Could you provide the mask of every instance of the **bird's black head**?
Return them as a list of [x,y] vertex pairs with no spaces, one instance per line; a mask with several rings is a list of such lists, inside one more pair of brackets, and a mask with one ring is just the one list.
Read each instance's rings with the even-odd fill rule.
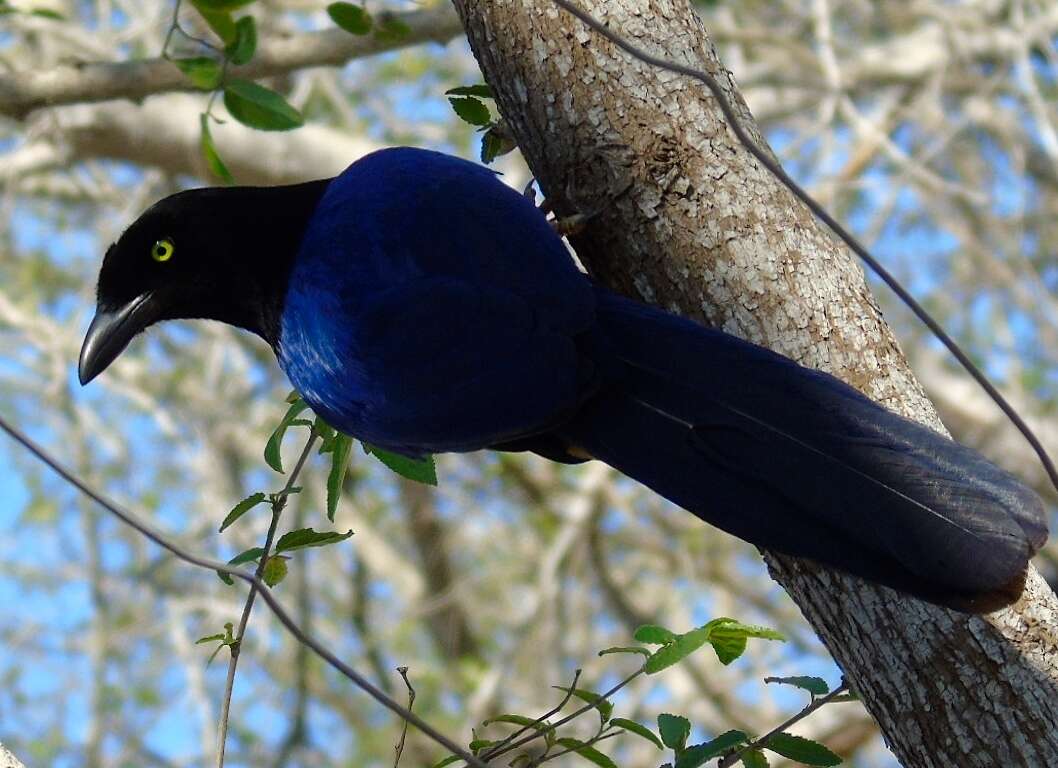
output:
[[98,280],[96,315],[86,335],[79,362],[79,379],[84,385],[107,368],[136,335],[154,323],[168,319],[198,318],[218,320],[255,332],[275,346],[280,315],[290,268],[309,220],[329,180],[289,186],[258,188],[209,188],[184,191],[161,200],[144,212],[106,252]]

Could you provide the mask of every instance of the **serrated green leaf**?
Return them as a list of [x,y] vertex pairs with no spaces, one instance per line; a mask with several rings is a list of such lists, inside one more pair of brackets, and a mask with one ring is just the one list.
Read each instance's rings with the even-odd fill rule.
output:
[[709,624],[678,636],[673,642],[663,646],[652,654],[646,661],[644,665],[644,671],[648,674],[654,674],[677,663],[693,653],[708,641],[713,627]]
[[787,733],[780,733],[772,736],[763,746],[767,749],[792,760],[811,766],[819,766],[823,767],[836,766],[842,764],[842,759],[821,743],[802,737]]
[[172,58],[172,63],[184,74],[195,87],[204,90],[210,91],[218,87],[222,74],[222,67],[216,60],[207,57]]
[[637,735],[653,743],[660,749],[664,748],[663,742],[648,728],[637,722],[622,718],[614,718],[609,721],[610,726],[623,728],[626,731]]
[[473,97],[450,97],[449,101],[454,111],[463,121],[475,126],[481,127],[489,125],[492,121],[491,114],[487,106],[481,101]]
[[262,491],[249,496],[238,503],[223,520],[220,527],[219,532],[222,532],[235,522],[248,511],[259,504],[265,501],[266,496]]
[[433,456],[428,455],[420,459],[411,458],[391,452],[363,442],[363,447],[366,453],[372,455],[397,474],[414,481],[433,486],[437,486],[437,479],[435,463]]
[[349,538],[354,534],[351,529],[344,534],[336,532],[318,532],[310,528],[304,528],[291,531],[280,537],[275,548],[276,553],[287,552],[312,547],[327,546]]
[[641,647],[629,646],[622,646],[618,647],[609,647],[598,652],[599,657],[612,654],[624,654],[633,653],[642,655],[648,658],[651,654],[650,650]]
[[336,433],[331,443],[330,452],[332,456],[332,462],[327,481],[327,519],[333,522],[340,496],[343,483],[349,464],[349,458],[351,453],[353,442],[351,438],[341,433]]
[[821,696],[826,695],[829,691],[829,687],[826,681],[821,678],[812,676],[789,676],[787,677],[765,677],[763,682],[792,686],[806,691],[815,696]]
[[213,140],[209,126],[209,116],[204,112],[200,117],[200,148],[209,170],[216,177],[229,185],[234,184],[234,178],[220,157]]
[[678,637],[675,633],[663,627],[655,625],[642,625],[635,630],[633,637],[637,641],[652,645],[665,645],[676,641]]
[[568,738],[560,738],[556,740],[557,744],[573,751],[580,756],[593,763],[601,768],[618,768],[613,760],[593,747],[577,739]]
[[763,751],[757,750],[747,750],[741,754],[740,760],[745,768],[769,768],[769,763]]
[[373,20],[370,14],[362,7],[346,2],[336,2],[327,6],[327,13],[338,27],[352,34],[360,36],[368,34],[373,26]]
[[687,748],[677,759],[674,768],[698,768],[710,760],[727,752],[741,744],[748,742],[748,736],[744,732],[733,730],[725,733],[708,742]]
[[657,722],[663,744],[678,753],[683,750],[690,733],[691,725],[687,718],[677,715],[664,713],[658,715]]
[[298,399],[291,405],[281,421],[272,434],[267,442],[264,453],[264,459],[271,468],[280,473],[284,472],[282,465],[281,452],[282,441],[288,429],[300,413],[309,407],[304,400]]
[[486,83],[455,87],[444,92],[446,96],[471,96],[481,98],[493,99],[493,95],[490,88]]
[[226,635],[218,633],[213,635],[202,637],[195,641],[195,644],[203,644],[220,641],[224,641]]
[[745,650],[748,638],[752,637],[756,638],[785,641],[785,637],[775,630],[766,627],[754,625],[746,625],[733,619],[722,617],[713,620],[707,625],[712,627],[708,640],[714,649],[721,663],[727,665],[739,657]]
[[601,719],[603,723],[607,722],[611,717],[613,709],[613,704],[596,693],[586,689],[575,688],[571,690],[570,688],[561,686],[551,686],[554,688],[570,694],[575,697],[593,706],[599,711]]
[[406,38],[410,34],[411,29],[406,23],[395,17],[391,16],[380,18],[376,23],[375,30],[375,38],[380,42],[386,44],[396,43]]
[[283,131],[300,127],[304,121],[302,115],[277,92],[249,80],[234,78],[226,83],[224,89],[224,103],[232,117],[247,126],[261,130]]
[[254,18],[249,15],[238,20],[235,24],[235,36],[233,41],[225,47],[225,51],[230,61],[236,65],[244,65],[251,60],[256,50],[257,42],[257,33]]
[[288,573],[288,568],[286,558],[273,555],[266,560],[261,577],[268,586],[273,587],[282,582],[286,577]]

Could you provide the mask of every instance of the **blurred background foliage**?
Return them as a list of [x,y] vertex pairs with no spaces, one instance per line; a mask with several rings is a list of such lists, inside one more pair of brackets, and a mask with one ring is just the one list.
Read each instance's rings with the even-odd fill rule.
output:
[[[339,545],[295,553],[279,595],[332,649],[400,698],[405,691],[395,666],[409,667],[419,713],[464,742],[481,720],[504,711],[544,712],[580,667],[583,683],[600,690],[632,671],[635,660],[596,652],[628,643],[635,626],[652,621],[681,631],[721,614],[778,628],[790,642],[758,644],[729,668],[708,654],[632,685],[617,698],[619,714],[651,723],[660,711],[686,713],[700,739],[734,728],[763,733],[801,705],[799,695],[761,684],[765,675],[819,674],[836,684],[840,674],[787,597],[771,583],[755,550],[708,527],[602,466],[562,467],[520,455],[441,456],[437,490],[402,480],[356,449],[334,528],[356,534]],[[876,3],[865,0],[715,0],[697,5],[708,30],[785,165],[856,230],[990,371],[1054,451],[1058,274],[1058,6],[1047,0]],[[145,206],[180,187],[214,182],[200,151],[199,118],[210,96],[149,81],[146,98],[102,100],[93,87],[72,88],[62,104],[24,107],[7,87],[82,62],[152,59],[160,55],[174,10],[169,0],[20,0],[0,8],[0,408],[82,474],[195,549],[223,560],[262,541],[268,519],[260,513],[218,536],[219,523],[239,498],[283,483],[261,460],[265,440],[284,412],[288,386],[262,342],[218,324],[189,324],[153,329],[88,390],[77,386],[74,361],[94,306],[95,274],[104,249]],[[210,648],[193,642],[236,620],[246,593],[164,555],[64,487],[9,443],[2,443],[0,463],[0,738],[30,766],[202,766],[212,763],[226,652],[207,668]],[[368,6],[424,20],[389,51],[327,66],[294,66],[262,81],[304,114],[307,125],[289,133],[256,132],[231,120],[211,126],[219,153],[240,183],[282,183],[331,175],[374,147],[404,142],[477,157],[479,136],[453,113],[444,91],[481,80],[452,10],[442,3]],[[251,623],[234,692],[229,766],[390,765],[401,724],[299,648],[260,607]],[[1054,497],[1025,445],[884,291],[878,297],[952,432]],[[863,768],[894,764],[859,703],[825,708],[799,727]],[[251,7],[261,51],[284,39],[314,46],[334,25],[321,0],[260,0]],[[326,457],[312,458],[283,526],[325,528]],[[626,766],[656,766],[660,753],[642,739],[621,737],[607,747]],[[442,753],[412,731],[401,764],[429,765]],[[496,162],[510,184],[522,187],[530,176],[515,152]],[[179,14],[186,30],[210,36],[192,7]],[[203,51],[182,37],[169,50],[185,57]],[[116,67],[110,84],[121,94],[131,71]],[[1053,575],[1054,543],[1038,564]]]

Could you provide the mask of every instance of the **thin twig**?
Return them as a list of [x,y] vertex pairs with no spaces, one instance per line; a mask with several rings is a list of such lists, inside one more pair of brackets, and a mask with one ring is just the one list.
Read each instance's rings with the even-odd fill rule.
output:
[[[241,651],[242,643],[257,594],[256,586],[251,586],[240,619],[234,642],[230,646],[230,656],[218,730],[218,743],[217,764],[218,768],[223,768],[224,764],[231,701],[237,667]],[[314,427],[283,489],[272,498],[272,517],[263,548],[263,552],[255,572],[256,579],[262,577],[270,554],[281,515],[296,481],[308,458],[318,436]]]
[[708,72],[655,56],[637,47],[569,0],[552,0],[553,3],[574,16],[587,26],[635,58],[649,65],[698,80],[708,88],[716,100],[728,125],[739,141],[768,171],[808,207],[810,211],[843,241],[898,297],[948,350],[985,391],[1022,435],[1034,450],[1054,487],[1058,490],[1058,470],[1041,442],[1017,412],[985,375],[933,317],[863,245],[819,203],[784,171],[746,132],[721,86]]
[[94,501],[124,523],[158,546],[185,562],[202,568],[227,574],[256,588],[279,622],[297,641],[305,645],[329,665],[374,699],[378,703],[409,722],[438,744],[474,768],[490,768],[486,764],[380,690],[354,669],[336,656],[332,651],[301,627],[276,598],[266,583],[257,575],[204,556],[197,555],[177,544],[153,526],[109,499],[68,470],[35,442],[0,415],[0,428],[69,484]]
[[841,684],[831,692],[820,698],[814,698],[804,709],[762,736],[723,758],[718,762],[718,768],[729,768],[735,764],[745,752],[765,747],[770,738],[785,731],[793,725],[805,718],[843,693],[849,690],[848,682],[843,679]]
[[[563,709],[573,696],[582,671],[581,669],[576,669],[573,679],[564,697],[558,705],[528,724],[517,730],[481,754],[481,758],[487,762],[499,754],[505,747],[530,729],[537,730],[543,722]],[[548,726],[548,730],[553,730],[553,726]]]
[[[552,725],[550,730],[556,730],[563,725],[597,707],[599,702],[607,700],[613,695],[644,673],[644,667],[641,668],[599,696],[597,700],[582,707],[566,717],[561,719]],[[490,755],[490,760],[514,750],[542,736],[544,732],[537,732],[510,744],[504,748]]]
[[[406,665],[395,668],[401,676],[408,690],[408,710],[412,711],[416,695],[415,691],[408,678],[408,672],[409,668]],[[394,768],[398,768],[405,744],[408,728],[408,721],[403,719],[403,725],[400,739],[395,748]]]

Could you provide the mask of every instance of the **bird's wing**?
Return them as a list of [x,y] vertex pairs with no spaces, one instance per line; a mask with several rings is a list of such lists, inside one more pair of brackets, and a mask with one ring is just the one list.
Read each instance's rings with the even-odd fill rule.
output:
[[[552,312],[542,313],[527,299],[509,290],[449,277],[423,277],[359,299],[357,305],[341,308],[343,334],[331,360],[304,367],[312,381],[294,381],[302,393],[336,426],[371,443],[407,453],[474,450],[544,430],[570,414],[590,388],[591,371],[585,371],[574,341],[590,312],[579,312],[564,319]],[[317,322],[326,322],[328,310],[316,313]]]

